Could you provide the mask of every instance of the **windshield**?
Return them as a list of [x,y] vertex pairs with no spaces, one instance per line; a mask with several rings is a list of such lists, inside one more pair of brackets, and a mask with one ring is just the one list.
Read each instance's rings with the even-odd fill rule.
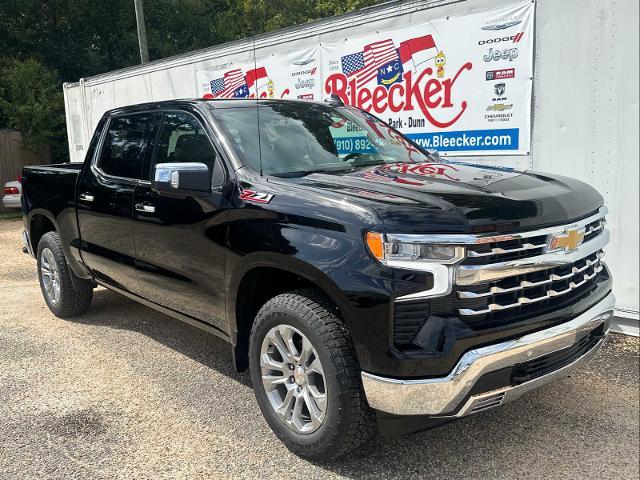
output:
[[[262,103],[257,107],[242,106],[213,110],[213,114],[226,132],[244,163],[256,170],[260,170],[260,151],[262,159],[262,173],[277,176],[300,176],[316,172],[353,170],[357,167],[393,163],[407,163],[433,161],[414,144],[401,134],[368,113],[349,107],[339,107],[299,102],[280,102]],[[258,138],[258,117],[260,126]]]

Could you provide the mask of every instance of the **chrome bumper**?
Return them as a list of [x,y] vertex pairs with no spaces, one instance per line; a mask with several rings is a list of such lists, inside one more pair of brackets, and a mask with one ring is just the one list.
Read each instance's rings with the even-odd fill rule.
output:
[[595,354],[605,340],[600,340],[593,348],[569,365],[527,382],[468,397],[469,392],[484,374],[534,359],[572,346],[580,333],[593,330],[612,317],[615,303],[614,295],[610,294],[600,302],[571,321],[513,340],[472,350],[464,354],[452,372],[447,377],[411,380],[401,380],[381,377],[366,372],[362,372],[362,380],[368,403],[373,408],[396,415],[426,415],[442,417],[460,417],[506,403],[519,397],[524,393],[568,374]]

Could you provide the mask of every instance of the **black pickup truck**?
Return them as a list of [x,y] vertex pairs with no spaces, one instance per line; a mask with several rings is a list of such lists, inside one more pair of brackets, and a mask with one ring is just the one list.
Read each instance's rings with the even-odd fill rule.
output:
[[614,305],[610,274],[601,257],[609,239],[602,197],[590,186],[569,178],[480,165],[444,162],[367,112],[338,104],[275,100],[183,100],[131,106],[107,112],[97,126],[83,163],[26,167],[22,176],[25,250],[35,256],[44,299],[53,313],[64,318],[83,313],[91,303],[93,290],[98,284],[219,336],[230,342],[238,371],[249,368],[257,401],[269,425],[291,450],[308,458],[339,456],[364,442],[377,430],[389,435],[415,431],[498,406],[571,371],[596,352],[606,337]]

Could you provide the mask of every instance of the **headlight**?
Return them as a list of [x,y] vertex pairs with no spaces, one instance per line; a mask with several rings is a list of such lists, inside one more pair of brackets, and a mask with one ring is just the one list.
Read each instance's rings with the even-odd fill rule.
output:
[[465,247],[456,245],[446,245],[421,243],[421,236],[403,235],[387,235],[376,232],[366,232],[366,244],[373,257],[385,266],[427,272],[433,274],[433,286],[424,291],[396,298],[396,301],[401,301],[447,295],[452,290],[454,266],[465,258]]
[[374,257],[383,264],[400,268],[421,269],[419,264],[428,263],[434,263],[446,265],[457,263],[464,258],[464,247],[452,245],[443,245],[419,243],[416,236],[416,242],[412,241],[410,235],[402,235],[402,242],[391,235],[386,236],[377,232],[367,232],[366,237],[367,246]]

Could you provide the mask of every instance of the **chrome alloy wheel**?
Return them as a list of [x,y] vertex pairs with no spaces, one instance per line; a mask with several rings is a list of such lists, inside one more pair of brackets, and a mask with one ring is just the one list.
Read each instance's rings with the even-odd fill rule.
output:
[[61,285],[60,272],[53,253],[49,248],[45,248],[41,251],[40,268],[41,277],[45,292],[48,298],[53,304],[57,304],[60,300]]
[[327,396],[324,372],[318,353],[306,336],[294,327],[287,325],[279,325],[269,330],[262,343],[260,359],[262,382],[271,406],[279,418],[294,432],[302,434],[309,434],[317,430],[322,424],[325,418],[327,409]]

